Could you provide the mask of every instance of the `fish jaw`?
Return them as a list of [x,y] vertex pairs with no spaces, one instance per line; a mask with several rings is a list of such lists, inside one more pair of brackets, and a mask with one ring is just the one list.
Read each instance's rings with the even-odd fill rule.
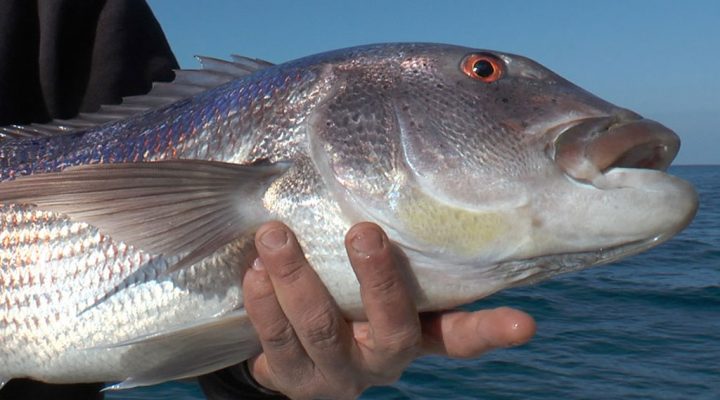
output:
[[[614,189],[601,189],[563,177],[558,177],[555,183],[546,187],[536,187],[528,207],[500,210],[493,213],[484,210],[481,215],[490,217],[494,224],[489,224],[487,219],[479,225],[498,234],[495,240],[487,240],[487,233],[474,237],[460,236],[462,249],[452,248],[445,252],[431,251],[447,243],[446,226],[436,228],[434,237],[427,230],[426,241],[421,247],[407,241],[401,245],[413,266],[418,290],[417,299],[419,311],[430,311],[451,308],[480,299],[507,288],[540,282],[554,276],[612,262],[642,252],[665,242],[687,226],[697,210],[697,194],[689,183],[660,171],[616,168],[605,174],[607,180],[619,185]],[[474,211],[454,208],[455,215],[465,229],[458,229],[455,234],[473,232],[467,226],[482,221]],[[461,251],[468,251],[466,258],[457,258]]]
[[698,202],[697,193],[689,183],[661,171],[625,168],[614,168],[603,174],[604,188],[581,183],[568,178],[560,180],[550,187],[537,188],[533,213],[534,217],[532,246],[521,251],[520,258],[526,258],[542,254],[565,254],[594,251],[629,245],[627,254],[632,254],[633,243],[642,248],[648,242],[658,244],[678,233],[688,225],[696,213]]
[[666,239],[678,233],[688,225],[697,211],[698,197],[692,185],[665,172],[679,150],[680,140],[674,132],[660,124],[630,112],[623,112],[606,116],[583,119],[561,129],[559,134],[549,133],[556,136],[548,148],[549,155],[561,172],[543,185],[535,185],[534,207],[536,242],[544,242],[547,250],[558,249],[552,253],[568,253],[618,247],[631,243],[643,243],[659,238]]

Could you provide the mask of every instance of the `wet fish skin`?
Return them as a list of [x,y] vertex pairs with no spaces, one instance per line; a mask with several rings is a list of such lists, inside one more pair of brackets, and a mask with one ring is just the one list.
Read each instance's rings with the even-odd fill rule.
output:
[[[281,219],[296,232],[310,261],[349,318],[363,319],[358,285],[346,260],[342,236],[352,223],[367,219],[380,223],[407,254],[418,282],[417,302],[421,310],[443,309],[477,299],[496,291],[633,254],[669,238],[689,222],[697,205],[691,186],[656,170],[639,173],[621,168],[597,172],[607,181],[605,190],[571,179],[552,157],[557,137],[572,142],[560,127],[574,126],[579,121],[606,118],[647,126],[638,115],[601,100],[532,61],[516,55],[435,44],[383,44],[334,51],[266,68],[197,95],[128,119],[60,136],[7,141],[0,146],[0,201],[6,203],[0,215],[4,223],[0,239],[0,380],[26,376],[51,382],[124,381],[123,387],[195,375],[241,361],[257,351],[257,343],[242,311],[241,277],[251,255],[252,230],[264,220]],[[504,68],[502,78],[491,84],[464,75],[460,67],[469,53],[494,57]],[[199,217],[178,223],[168,203],[188,214],[184,204],[209,201],[208,222]],[[211,243],[194,247],[182,238],[194,231],[204,232]],[[230,221],[232,239],[212,237]],[[268,185],[248,184],[261,169]],[[597,125],[600,137],[615,129],[613,124]],[[169,188],[147,195],[156,181]],[[193,197],[199,186],[209,194],[199,200]],[[650,225],[649,214],[668,214]],[[128,171],[127,162],[145,165]],[[169,160],[206,160],[207,164]],[[232,177],[237,177],[238,190],[231,188]]]

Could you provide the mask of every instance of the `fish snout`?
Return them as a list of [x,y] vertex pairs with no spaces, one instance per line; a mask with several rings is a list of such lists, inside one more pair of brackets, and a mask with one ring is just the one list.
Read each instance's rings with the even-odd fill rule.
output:
[[564,172],[574,179],[591,183],[608,171],[614,168],[629,168],[665,171],[676,156],[680,145],[680,139],[672,130],[653,120],[645,119],[634,113],[628,111],[615,115],[583,119],[563,128],[550,147],[550,155]]

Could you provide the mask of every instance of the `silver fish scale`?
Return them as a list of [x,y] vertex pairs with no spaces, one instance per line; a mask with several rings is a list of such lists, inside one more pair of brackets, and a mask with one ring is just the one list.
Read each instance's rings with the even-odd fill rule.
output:
[[323,98],[322,92],[328,90],[329,82],[318,82],[317,75],[313,70],[293,68],[280,69],[272,67],[242,79],[235,80],[214,89],[139,116],[75,134],[29,140],[11,140],[4,142],[0,148],[0,181],[26,174],[56,171],[72,165],[148,161],[183,158],[232,162],[246,164],[262,159],[274,160],[291,158],[306,147],[303,121],[308,109]]
[[93,347],[157,332],[172,326],[211,316],[242,305],[239,286],[241,269],[230,267],[244,265],[245,240],[236,242],[189,269],[164,275],[168,262],[112,240],[86,224],[72,222],[51,213],[13,205],[1,207],[0,260],[0,360],[0,371],[11,376],[29,376],[57,381],[69,375],[93,381],[118,379],[118,372],[136,370],[132,360],[122,358],[127,348],[104,349],[99,356]]
[[[240,282],[250,241],[243,237],[189,268],[170,274],[163,273],[172,261],[148,254],[111,239],[84,223],[70,221],[55,214],[17,205],[6,205],[0,208],[0,263],[0,377],[32,377],[53,382],[74,381],[116,381],[148,366],[143,358],[124,356],[133,352],[133,346],[97,349],[110,344],[160,332],[242,307]],[[272,162],[306,151],[304,117],[308,108],[323,97],[329,82],[314,83],[317,76],[312,70],[270,68],[249,78],[234,81],[200,95],[142,115],[80,134],[61,137],[4,143],[2,149],[2,180],[27,173],[55,171],[71,165],[185,158],[224,161],[244,164],[263,159]]]
[[306,157],[299,157],[289,171],[271,185],[263,199],[264,206],[277,218],[287,222],[296,234],[308,260],[322,279],[325,285],[338,303],[343,305],[343,309],[349,317],[362,318],[362,307],[359,296],[359,285],[350,266],[347,262],[343,239],[348,226],[360,219],[354,219],[351,213],[345,213],[329,193],[321,178],[317,173],[311,160]]

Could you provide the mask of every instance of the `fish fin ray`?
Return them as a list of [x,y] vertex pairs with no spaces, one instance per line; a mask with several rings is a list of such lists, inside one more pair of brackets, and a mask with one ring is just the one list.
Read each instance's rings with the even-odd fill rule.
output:
[[[165,331],[139,337],[113,346],[133,346],[124,357],[139,358],[148,361],[149,367],[140,371],[121,382],[108,387],[104,390],[118,390],[150,385],[172,380],[187,378],[205,374],[242,362],[260,352],[261,348],[254,329],[245,311],[241,309],[229,313]],[[150,353],[145,349],[145,344],[153,346],[152,358],[144,354]],[[159,357],[157,349],[161,349]]]
[[232,54],[231,57],[234,63],[243,65],[253,70],[258,70],[273,66],[274,64],[268,61],[256,58],[252,58],[236,54]]
[[175,70],[175,79],[170,82],[154,82],[152,88],[148,93],[141,95],[124,97],[121,104],[115,105],[103,105],[97,112],[81,113],[76,118],[66,119],[54,119],[49,122],[40,124],[34,123],[23,125],[10,125],[0,127],[0,140],[7,139],[17,139],[31,137],[45,137],[83,130],[107,123],[127,118],[133,115],[142,113],[158,107],[173,103],[213,88],[233,80],[238,79],[275,64],[262,60],[232,54],[232,62],[209,57],[197,56],[203,69]]
[[0,127],[0,140],[9,139],[15,139],[32,138],[52,136],[52,135],[56,134],[56,127],[49,128],[44,124],[40,124],[32,123],[34,124],[22,125],[9,125]]
[[235,79],[240,78],[273,65],[273,64],[263,60],[250,58],[236,55],[231,55],[232,61],[230,61],[204,56],[196,56],[202,65],[204,71],[214,72],[231,76]]
[[107,164],[98,164],[70,167],[60,172],[44,173],[20,177],[0,184],[0,202],[34,205],[41,209],[62,214],[75,221],[88,223],[115,240],[167,258],[178,257],[177,265],[173,270],[191,265],[235,239],[250,232],[268,218],[262,205],[262,196],[271,182],[287,170],[289,163],[278,163],[267,165],[245,165],[199,160],[171,160],[151,162]]

